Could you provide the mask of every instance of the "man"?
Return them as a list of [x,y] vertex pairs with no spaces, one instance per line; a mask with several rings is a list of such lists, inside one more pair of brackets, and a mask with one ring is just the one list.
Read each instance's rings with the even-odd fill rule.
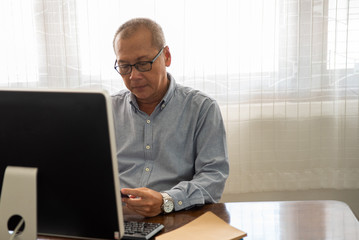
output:
[[171,63],[171,54],[168,46],[165,46],[165,39],[161,27],[151,19],[132,19],[122,25],[115,34],[113,45],[116,56],[115,68],[122,77],[128,90],[124,90],[113,96],[113,105],[121,188],[121,193],[130,197],[121,199],[129,208],[144,216],[156,216],[162,212],[167,213],[205,204],[219,201],[229,172],[228,160],[225,131],[221,114],[218,105],[213,99],[198,91],[177,84],[174,78],[165,70]]

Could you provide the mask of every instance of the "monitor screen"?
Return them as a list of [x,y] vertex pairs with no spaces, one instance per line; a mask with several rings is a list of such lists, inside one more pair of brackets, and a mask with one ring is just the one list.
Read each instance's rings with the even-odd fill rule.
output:
[[37,226],[38,234],[46,235],[65,236],[80,238],[107,239],[114,239],[123,225],[121,202],[112,115],[110,98],[105,92],[99,91],[11,90],[0,90],[0,195],[5,169],[9,166],[32,167],[37,168]]

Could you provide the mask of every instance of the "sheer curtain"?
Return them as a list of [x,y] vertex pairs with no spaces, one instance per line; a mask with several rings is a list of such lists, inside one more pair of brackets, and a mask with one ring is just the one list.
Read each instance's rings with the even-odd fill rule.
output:
[[225,193],[236,193],[268,191],[319,189],[359,189],[359,0],[199,0],[193,1],[143,0],[128,1],[114,0],[110,1],[90,0],[85,1],[65,0],[6,0],[0,2],[0,27],[3,31],[0,43],[0,88],[103,88],[113,93],[124,87],[121,78],[113,69],[114,56],[112,48],[113,34],[121,23],[132,17],[149,17],[159,22],[164,29],[172,55],[172,66],[168,69],[178,82],[204,91],[218,100],[226,124],[231,170]]

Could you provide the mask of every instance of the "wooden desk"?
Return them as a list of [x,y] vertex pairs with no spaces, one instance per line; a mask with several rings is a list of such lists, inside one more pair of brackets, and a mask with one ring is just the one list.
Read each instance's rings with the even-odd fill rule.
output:
[[[345,203],[334,201],[291,201],[287,202],[247,202],[225,203],[211,204],[201,207],[197,207],[187,211],[182,211],[166,215],[162,215],[151,218],[147,218],[134,214],[127,210],[124,210],[125,220],[145,221],[162,223],[165,227],[163,232],[168,232],[184,225],[207,211],[211,211],[233,226],[243,231],[247,232],[248,236],[245,240],[281,239],[292,240],[304,240],[308,239],[319,240],[327,239],[334,240],[338,239],[359,240],[359,223],[350,209]],[[64,240],[67,238],[45,237],[39,236],[39,240]]]

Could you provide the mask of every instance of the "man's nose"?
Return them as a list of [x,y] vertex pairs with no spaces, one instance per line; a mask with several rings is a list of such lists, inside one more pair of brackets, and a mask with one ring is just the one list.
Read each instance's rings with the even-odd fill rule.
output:
[[141,72],[137,70],[134,66],[132,66],[132,70],[130,74],[130,79],[134,79],[140,75],[141,73]]

